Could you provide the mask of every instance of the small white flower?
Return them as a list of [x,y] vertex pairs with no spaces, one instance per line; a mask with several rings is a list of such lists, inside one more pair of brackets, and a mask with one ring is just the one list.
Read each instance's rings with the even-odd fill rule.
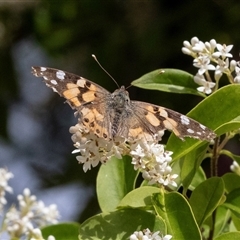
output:
[[215,39],[211,39],[210,42],[205,42],[205,46],[207,50],[210,54],[213,54],[216,47],[216,43],[217,44]]
[[199,57],[193,60],[193,65],[198,68],[199,68],[198,73],[200,75],[204,74],[206,71],[211,70],[215,70],[215,66],[211,64],[210,65],[210,60],[208,56],[199,56]]
[[229,53],[231,50],[233,46],[234,45],[228,45],[228,46],[224,44],[223,45],[219,44],[216,45],[216,46],[218,50],[218,52],[215,52],[215,56],[219,56],[217,57],[221,56],[224,60],[226,57],[231,57],[229,58],[233,57],[231,53]]
[[215,83],[206,81],[203,75],[196,74],[198,75],[194,76],[194,80],[198,85],[202,85],[202,86],[197,88],[197,90],[200,92],[204,92],[202,93],[208,94],[212,93],[212,89],[215,85]]
[[199,40],[197,37],[193,37],[191,40],[191,44],[189,41],[184,41],[183,43],[184,47],[182,48],[182,52],[185,54],[193,56],[194,58],[197,57],[197,53],[201,51],[205,48],[204,43],[200,41]]
[[196,43],[192,48],[193,51],[197,53],[202,52],[204,52],[205,48],[206,48],[204,43],[201,41],[200,41]]
[[193,37],[191,40],[191,45],[193,45],[193,46],[199,42],[199,39],[197,37]]
[[239,164],[235,161],[234,160],[231,166],[230,165],[230,170],[235,173],[239,175],[240,175],[240,168]]
[[2,211],[3,205],[5,205],[7,202],[5,198],[6,191],[7,192],[11,193],[13,192],[12,188],[8,185],[8,181],[12,178],[13,178],[13,174],[12,173],[7,171],[6,169],[2,168],[0,168],[0,212]]
[[166,235],[161,239],[164,240],[168,240],[172,239],[172,235]]
[[223,73],[227,73],[229,70],[229,60],[227,57],[225,61],[221,59],[218,59],[218,65],[216,66],[215,73],[215,79],[218,80],[219,80]]
[[230,63],[230,71],[233,72],[234,71],[236,66],[237,66],[237,61],[235,60],[231,60]]
[[186,47],[182,47],[182,52],[187,55],[192,55],[192,51],[188,48]]
[[152,233],[148,228],[141,231],[136,231],[130,236],[130,240],[169,240],[173,237],[170,235],[161,236],[159,235],[160,231],[159,231]]

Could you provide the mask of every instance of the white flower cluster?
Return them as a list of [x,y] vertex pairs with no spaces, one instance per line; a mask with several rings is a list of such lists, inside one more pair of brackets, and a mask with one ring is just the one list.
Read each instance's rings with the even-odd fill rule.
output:
[[[198,68],[198,73],[194,77],[194,81],[201,86],[197,88],[198,91],[206,94],[210,94],[218,88],[218,84],[219,80],[224,73],[226,75],[230,83],[240,83],[240,63],[232,59],[229,63],[229,58],[233,57],[230,52],[233,46],[234,45],[229,45],[221,44],[217,43],[215,39],[213,39],[208,42],[204,42],[200,41],[197,37],[193,37],[190,42],[185,40],[183,43],[184,47],[182,48],[182,52],[193,57],[193,65]],[[209,73],[209,70],[215,71],[214,73],[214,77],[215,83],[212,79]],[[234,77],[231,75],[234,71]]]
[[142,231],[136,231],[130,236],[130,240],[169,240],[173,237],[171,235],[159,236],[160,231],[158,231],[154,233],[152,233],[148,228]]
[[5,198],[5,193],[7,192],[12,193],[12,189],[8,184],[9,179],[13,178],[13,174],[12,173],[7,171],[6,169],[2,168],[0,168],[0,212],[2,211],[3,207],[7,202]]
[[72,153],[80,153],[80,156],[76,157],[79,163],[83,164],[83,168],[84,172],[91,169],[91,167],[95,167],[100,163],[106,163],[110,158],[114,156],[120,159],[129,152],[128,148],[125,142],[125,139],[120,137],[114,141],[112,140],[107,140],[99,137],[85,128],[80,123],[70,128],[70,133],[72,133],[72,140],[76,149]]
[[172,158],[171,159],[172,152],[168,151],[165,151],[164,146],[160,144],[154,143],[149,144],[149,143],[143,141],[139,141],[138,145],[129,153],[132,157],[132,164],[134,165],[135,171],[139,169],[142,173],[143,178],[149,181],[149,184],[160,184],[166,186],[171,185],[177,187],[175,180],[178,176],[177,174],[171,174],[172,170],[171,166],[168,164],[171,162]]
[[56,204],[53,204],[48,207],[46,207],[42,201],[37,201],[37,197],[31,194],[30,190],[26,188],[23,192],[23,194],[18,196],[19,210],[13,205],[6,214],[3,224],[3,230],[8,232],[12,239],[17,238],[28,235],[29,239],[39,239],[37,240],[43,239],[41,236],[41,230],[37,227],[41,227],[50,224],[54,224],[58,222],[59,215]]
[[[79,163],[83,164],[83,169],[85,172],[96,166],[100,163],[105,163],[113,157],[120,159],[125,155],[128,155],[132,157],[132,162],[135,170],[140,170],[143,174],[144,179],[148,180],[150,184],[155,184],[170,185],[177,186],[174,181],[178,175],[176,174],[171,174],[172,170],[169,164],[171,160],[171,152],[164,152],[164,146],[157,143],[153,141],[149,142],[144,139],[139,139],[135,141],[130,141],[120,137],[116,138],[113,140],[108,140],[101,138],[97,136],[93,133],[86,130],[84,128],[81,124],[77,124],[77,125],[70,128],[70,132],[73,134],[72,138],[74,145],[77,149],[72,152],[74,153],[79,152],[81,155],[76,157]],[[158,140],[161,136],[160,134],[157,138]]]

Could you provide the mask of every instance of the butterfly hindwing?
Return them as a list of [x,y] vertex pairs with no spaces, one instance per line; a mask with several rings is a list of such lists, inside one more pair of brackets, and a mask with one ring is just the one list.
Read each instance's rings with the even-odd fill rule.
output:
[[183,140],[184,137],[190,137],[198,139],[203,140],[211,141],[216,136],[214,132],[208,128],[196,121],[188,117],[170,109],[155,105],[143,102],[135,101],[131,101],[135,104],[136,108],[141,108],[144,116],[147,122],[149,122],[154,129],[154,132],[158,132],[158,131],[166,129],[171,131],[178,137]]

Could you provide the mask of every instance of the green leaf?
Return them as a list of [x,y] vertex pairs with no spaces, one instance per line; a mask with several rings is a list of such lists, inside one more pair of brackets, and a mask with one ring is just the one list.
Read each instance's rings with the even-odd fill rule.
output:
[[180,160],[180,164],[181,168],[180,177],[182,181],[182,184],[185,189],[187,189],[191,183],[195,175],[198,170],[204,156],[207,149],[207,148],[206,144],[202,146],[195,151],[192,151],[187,154],[182,158]]
[[225,233],[213,239],[216,240],[239,240],[240,238],[240,232],[231,232],[229,233]]
[[235,228],[239,231],[240,231],[240,219],[239,214],[235,214],[234,212],[231,212],[232,221],[234,225]]
[[229,220],[231,216],[231,212],[226,208],[222,206],[219,206],[216,210],[215,222],[214,231],[214,235],[215,237],[223,233],[224,232],[226,232],[226,228],[228,232],[229,230]]
[[[229,85],[222,88],[217,91],[205,99],[194,108],[188,115],[190,117],[196,120],[214,130],[222,126],[227,123],[229,123],[233,120],[240,116],[240,85],[234,84],[236,85]],[[192,150],[197,148],[205,143],[198,140],[187,138],[183,142],[178,138],[172,134],[169,139],[167,145],[166,149],[173,151],[173,160],[178,159],[185,155]],[[230,128],[227,128],[220,131],[221,135]],[[236,128],[239,125],[235,125]]]
[[187,72],[181,70],[175,69],[158,69],[144,75],[138,79],[133,81],[131,84],[137,87],[143,88],[146,89],[158,90],[166,92],[192,94],[205,97],[205,95],[196,90],[198,86],[195,82],[194,83],[193,76]]
[[240,128],[240,121],[239,121],[233,120],[235,121],[232,121],[225,123],[218,127],[215,131],[218,135],[221,135],[227,132],[229,132]]
[[221,178],[217,177],[213,177],[203,182],[198,186],[196,188],[192,193],[190,198],[189,201],[190,204],[194,213],[194,215],[198,224],[200,227],[203,223],[212,213],[217,207],[221,201],[224,194],[224,184]]
[[195,175],[194,176],[194,177],[189,187],[189,189],[193,191],[199,184],[206,180],[206,175],[204,171],[201,166],[199,167],[198,168]]
[[76,240],[78,236],[79,232],[80,224],[73,222],[71,223],[62,223],[45,227],[41,229],[42,233],[44,239],[46,239],[51,235],[55,237],[55,239],[60,240],[67,240],[65,239],[72,240]]
[[157,193],[161,190],[159,188],[155,187],[147,186],[143,186],[132,191],[125,196],[121,201],[118,206],[119,207],[125,207],[140,208],[148,206],[152,207],[152,201],[151,197],[153,193]]
[[183,240],[188,239],[192,239],[196,240],[201,239],[200,231],[197,225],[192,212],[189,204],[185,198],[180,194],[176,192],[166,193],[161,193],[153,194],[153,203],[157,213],[166,223],[167,227],[167,233],[172,235],[174,240],[175,239]]
[[97,191],[98,201],[102,211],[105,212],[109,212],[114,210],[125,195],[129,192],[134,189],[135,185],[135,181],[138,174],[138,172],[134,170],[133,166],[131,163],[131,158],[127,156],[120,160],[113,158],[104,165],[101,166],[97,177]]
[[239,188],[232,190],[227,196],[227,198],[223,205],[229,209],[233,211],[234,211],[234,213],[240,214],[240,188]]
[[223,176],[222,177],[223,181],[224,181],[226,192],[228,192],[228,193],[236,189],[240,188],[240,176],[236,175],[238,174],[232,173],[227,173]]
[[156,215],[149,212],[138,209],[122,209],[114,212],[108,213],[103,213],[95,216],[85,221],[81,226],[80,231],[79,240],[94,240],[105,239],[120,240],[129,239],[130,235],[134,233],[134,231],[138,231],[143,230],[147,228],[153,232],[157,231],[161,231],[161,233],[166,234],[166,228],[164,222],[158,217]]

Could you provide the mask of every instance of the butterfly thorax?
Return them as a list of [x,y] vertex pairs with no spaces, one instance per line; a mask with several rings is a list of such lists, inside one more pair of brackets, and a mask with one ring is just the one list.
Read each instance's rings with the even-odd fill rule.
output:
[[111,100],[110,100],[108,105],[110,116],[111,128],[112,136],[114,137],[118,134],[121,127],[120,124],[124,123],[124,119],[127,119],[132,113],[131,103],[128,92],[126,91],[124,86],[122,86],[122,87],[114,91],[111,95]]

